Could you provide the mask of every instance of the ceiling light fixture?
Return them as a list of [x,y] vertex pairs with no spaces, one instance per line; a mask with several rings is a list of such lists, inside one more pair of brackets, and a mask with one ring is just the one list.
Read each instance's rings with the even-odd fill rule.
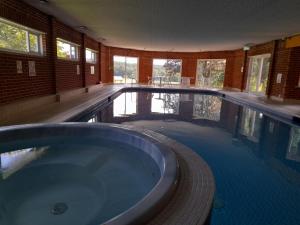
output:
[[85,26],[82,25],[77,27],[81,30],[87,30],[89,29]]
[[252,46],[254,45],[250,43],[246,44],[245,44],[243,48],[244,51],[249,51],[251,47]]

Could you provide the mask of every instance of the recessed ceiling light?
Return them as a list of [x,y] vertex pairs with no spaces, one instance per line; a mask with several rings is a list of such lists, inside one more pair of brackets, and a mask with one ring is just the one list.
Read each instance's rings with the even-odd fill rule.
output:
[[87,27],[82,25],[83,26],[78,26],[79,29],[83,30],[87,30],[88,28]]

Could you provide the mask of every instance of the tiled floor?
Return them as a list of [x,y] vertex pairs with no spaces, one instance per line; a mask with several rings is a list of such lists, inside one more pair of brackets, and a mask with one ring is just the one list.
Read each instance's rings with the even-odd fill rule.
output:
[[[43,122],[62,122],[100,101],[107,98],[120,90],[124,87],[158,87],[160,86],[138,85],[102,85],[104,86],[91,93],[82,93],[62,102],[53,102],[38,108],[34,108],[25,112],[21,112],[22,116],[5,118],[0,118],[0,126],[17,124],[21,124]],[[271,100],[246,93],[240,92],[220,91],[229,98],[239,102],[242,102],[254,107],[262,108],[268,112],[276,113],[280,116],[289,119],[295,118],[300,118],[300,106],[299,101],[289,102],[288,103]],[[190,89],[188,88],[175,86],[169,87],[163,86],[162,89]],[[194,90],[198,88],[193,87],[189,87]]]

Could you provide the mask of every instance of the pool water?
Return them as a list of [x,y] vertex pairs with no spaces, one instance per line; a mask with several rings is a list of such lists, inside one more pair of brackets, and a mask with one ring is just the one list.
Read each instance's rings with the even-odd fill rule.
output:
[[72,137],[53,138],[23,140],[13,143],[1,143],[0,198],[0,225],[59,225],[63,224],[82,225],[91,225],[100,224],[130,208],[148,194],[158,181],[161,175],[158,166],[150,156],[142,151],[130,145],[110,141],[104,138]]
[[153,93],[144,91],[123,93],[110,104],[103,108],[83,116],[80,120],[88,122],[97,122],[118,123],[137,126],[153,130],[181,142],[199,154],[210,166],[215,177],[216,185],[216,190],[212,214],[211,225],[300,225],[300,129],[296,124],[282,122],[259,111],[233,103],[217,96],[201,94],[183,93]]

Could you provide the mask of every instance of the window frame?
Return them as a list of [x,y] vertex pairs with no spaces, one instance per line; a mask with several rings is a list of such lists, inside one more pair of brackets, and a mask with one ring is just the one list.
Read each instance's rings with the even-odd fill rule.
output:
[[116,84],[131,84],[133,83],[128,83],[126,82],[127,80],[127,76],[124,77],[125,82],[119,82],[115,82],[114,78],[115,76],[115,64],[114,57],[123,57],[125,61],[124,62],[125,67],[125,71],[127,71],[127,58],[133,58],[137,59],[136,68],[137,66],[136,71],[136,75],[135,84],[138,84],[139,82],[140,77],[138,76],[140,76],[139,71],[139,64],[140,60],[139,57],[135,56],[130,56],[118,55],[114,55],[112,56],[113,66],[113,83]]
[[181,64],[180,65],[180,69],[179,73],[180,75],[180,79],[179,83],[176,82],[175,84],[177,85],[181,83],[182,72],[183,68],[183,59],[181,58],[153,58],[152,61],[152,74],[151,76],[153,80],[155,79],[154,68],[154,61],[157,60],[167,60],[165,61],[174,60],[179,60]]
[[[88,63],[93,64],[97,64],[98,56],[97,58],[98,51],[88,48],[85,48],[85,61]],[[87,56],[86,52],[89,51],[90,51],[92,55],[92,56],[95,55],[93,56],[95,57],[91,57],[95,59],[89,60],[88,61]]]
[[[56,50],[57,52],[57,42],[59,41],[65,44],[69,44],[70,46],[69,53],[70,51],[70,58],[62,57],[58,56],[56,52],[56,54],[57,59],[61,60],[76,61],[76,62],[79,61],[79,53],[81,45],[75,43],[58,37],[56,39]],[[72,47],[76,48],[75,49],[75,58],[72,58]]]
[[[29,27],[19,24],[1,17],[0,18],[0,22],[9,26],[10,26],[23,30],[26,34],[26,51],[22,51],[22,50],[0,47],[0,51],[4,51],[5,52],[21,54],[28,55],[41,56],[45,56],[44,51],[43,40],[46,33]],[[30,36],[31,35],[33,35],[37,37],[38,51],[31,51]]]

